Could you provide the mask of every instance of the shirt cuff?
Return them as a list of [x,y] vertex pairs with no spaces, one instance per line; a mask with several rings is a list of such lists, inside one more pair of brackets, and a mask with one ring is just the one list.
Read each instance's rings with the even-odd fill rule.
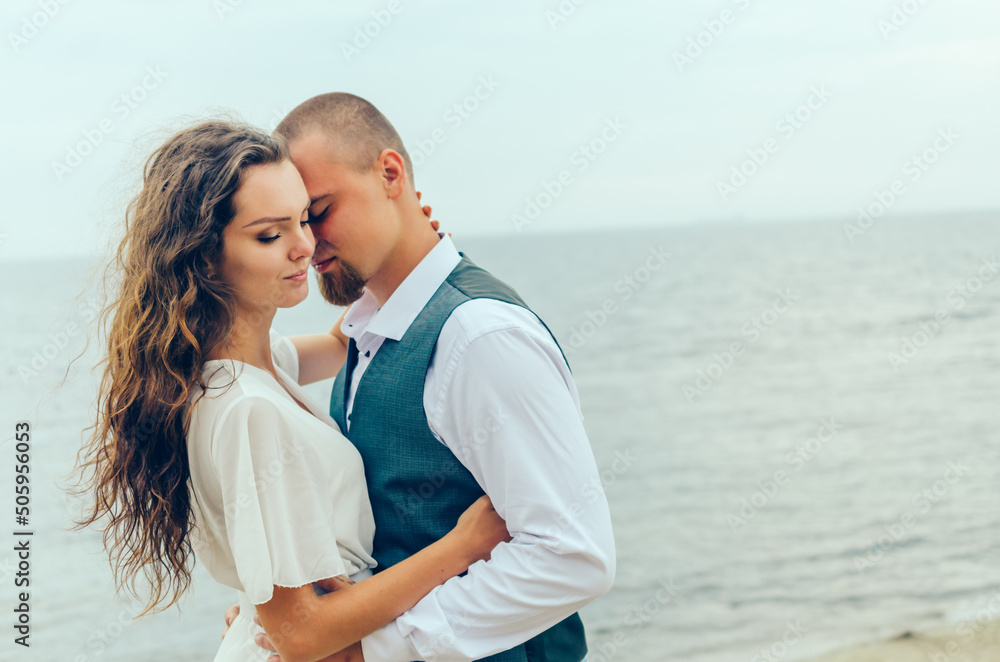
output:
[[362,639],[361,644],[365,662],[409,662],[418,661],[423,659],[417,651],[411,639],[401,633],[399,626],[394,621]]

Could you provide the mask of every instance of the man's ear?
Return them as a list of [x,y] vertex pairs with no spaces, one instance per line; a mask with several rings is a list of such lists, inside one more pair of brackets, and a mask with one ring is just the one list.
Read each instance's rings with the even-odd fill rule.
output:
[[405,162],[400,154],[394,150],[390,149],[386,149],[381,152],[378,163],[383,179],[387,194],[389,198],[395,200],[402,194],[408,180],[408,174],[406,171]]

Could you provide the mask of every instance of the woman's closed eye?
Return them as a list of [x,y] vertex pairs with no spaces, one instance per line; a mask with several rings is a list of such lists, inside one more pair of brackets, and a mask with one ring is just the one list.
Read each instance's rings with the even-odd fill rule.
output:
[[[266,237],[259,237],[258,241],[263,244],[269,244],[275,241],[283,235],[279,233],[272,236]],[[300,221],[300,226],[305,227],[317,221],[311,218],[306,220]]]

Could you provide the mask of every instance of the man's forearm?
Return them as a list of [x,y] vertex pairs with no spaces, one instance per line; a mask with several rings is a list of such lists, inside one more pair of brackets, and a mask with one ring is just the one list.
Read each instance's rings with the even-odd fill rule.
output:
[[394,622],[362,640],[368,662],[408,662],[414,659],[438,662],[478,659],[515,647],[565,619],[608,590],[614,575],[613,544],[609,556],[586,553],[565,554],[515,536],[514,542],[496,548],[490,562],[474,564],[466,575],[453,578],[432,592]]

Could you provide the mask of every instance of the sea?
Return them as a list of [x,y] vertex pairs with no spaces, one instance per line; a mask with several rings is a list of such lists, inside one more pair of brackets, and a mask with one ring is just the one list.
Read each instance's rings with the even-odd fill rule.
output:
[[[567,354],[580,394],[586,427],[611,509],[617,545],[617,574],[612,590],[583,609],[592,662],[804,660],[831,650],[929,628],[1000,616],[1000,225],[1000,214],[966,213],[883,219],[862,228],[845,221],[705,222],[587,233],[453,238],[461,251],[512,285],[553,330]],[[215,584],[201,566],[179,607],[135,620],[138,602],[116,594],[99,532],[70,529],[81,502],[65,489],[94,408],[100,343],[92,333],[101,295],[88,284],[96,259],[58,261],[27,259],[0,265],[4,291],[0,457],[0,660],[74,662],[212,660],[222,631],[224,610],[235,601],[235,591]],[[31,424],[31,516],[27,528],[14,523],[14,427],[21,420]],[[30,648],[14,645],[19,565],[12,533],[32,530],[30,562]],[[327,330],[338,314],[312,290],[307,302],[279,313],[274,326],[285,335]],[[330,381],[308,387],[315,399],[329,398]]]

